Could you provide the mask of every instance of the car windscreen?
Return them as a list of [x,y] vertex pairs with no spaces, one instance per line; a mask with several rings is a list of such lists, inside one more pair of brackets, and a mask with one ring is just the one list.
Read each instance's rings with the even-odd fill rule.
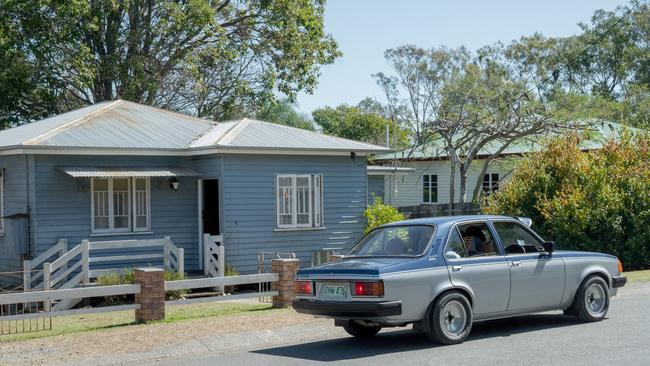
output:
[[430,242],[435,230],[434,226],[422,225],[407,225],[403,226],[399,226],[379,228],[372,231],[354,246],[345,256],[362,256],[366,257],[383,256],[418,256],[423,255]]

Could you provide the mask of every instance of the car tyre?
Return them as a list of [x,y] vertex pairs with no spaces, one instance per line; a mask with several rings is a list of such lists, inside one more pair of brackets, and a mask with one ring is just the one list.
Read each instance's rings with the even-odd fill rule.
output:
[[463,294],[456,292],[451,292],[442,296],[434,305],[429,313],[429,319],[431,323],[431,330],[427,334],[430,339],[435,342],[440,344],[449,345],[461,343],[465,341],[471,331],[473,319],[472,309],[469,301]]
[[573,308],[579,320],[587,322],[593,322],[603,320],[607,314],[610,302],[610,298],[609,287],[606,281],[602,277],[593,275],[586,278],[581,285],[577,293],[574,301]]
[[350,321],[345,325],[343,325],[344,330],[349,334],[355,338],[366,339],[374,337],[381,330],[381,326],[369,325],[363,324],[357,321]]

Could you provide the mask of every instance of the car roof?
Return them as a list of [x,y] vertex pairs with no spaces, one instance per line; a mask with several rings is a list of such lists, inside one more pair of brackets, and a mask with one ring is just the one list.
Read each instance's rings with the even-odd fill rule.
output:
[[456,216],[443,216],[422,218],[399,221],[383,225],[381,226],[384,227],[406,225],[426,225],[445,226],[454,224],[458,222],[478,220],[501,220],[505,219],[512,220],[517,220],[517,217],[498,215],[458,215]]

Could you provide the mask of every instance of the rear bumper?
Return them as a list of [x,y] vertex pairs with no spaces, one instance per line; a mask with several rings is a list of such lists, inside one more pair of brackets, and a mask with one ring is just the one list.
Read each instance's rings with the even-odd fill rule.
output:
[[615,276],[613,277],[612,278],[612,287],[615,288],[623,287],[626,283],[627,282],[627,278],[624,276]]
[[295,310],[300,313],[315,315],[335,317],[372,317],[393,316],[402,314],[402,305],[401,301],[376,302],[349,302],[323,301],[299,299],[293,301],[292,305]]

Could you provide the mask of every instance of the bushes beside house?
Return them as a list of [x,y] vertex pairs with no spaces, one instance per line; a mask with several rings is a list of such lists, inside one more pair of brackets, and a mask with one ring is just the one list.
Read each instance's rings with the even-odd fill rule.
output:
[[633,269],[649,267],[650,260],[650,135],[625,135],[618,142],[610,141],[602,150],[587,152],[580,151],[578,136],[555,140],[542,152],[524,158],[514,171],[511,180],[502,186],[500,191],[490,196],[482,208],[484,213],[531,217],[536,231],[546,239],[555,241],[560,249],[569,249],[604,252],[618,256],[626,268]]
[[[100,286],[106,286],[127,284],[131,284],[135,283],[133,270],[129,270],[121,273],[117,272],[109,272],[97,278],[96,283]],[[104,296],[104,303],[108,306],[122,304],[128,302],[130,296],[126,295],[121,295],[117,296]],[[181,280],[185,278],[184,274],[173,271],[165,270],[164,277],[164,281],[172,281]],[[166,300],[180,299],[190,291],[188,290],[176,290],[174,291],[166,291],[165,296]]]
[[367,220],[367,225],[365,229],[364,234],[368,233],[375,228],[381,225],[392,222],[404,220],[405,216],[394,207],[384,203],[380,197],[374,197],[374,202],[363,212]]

